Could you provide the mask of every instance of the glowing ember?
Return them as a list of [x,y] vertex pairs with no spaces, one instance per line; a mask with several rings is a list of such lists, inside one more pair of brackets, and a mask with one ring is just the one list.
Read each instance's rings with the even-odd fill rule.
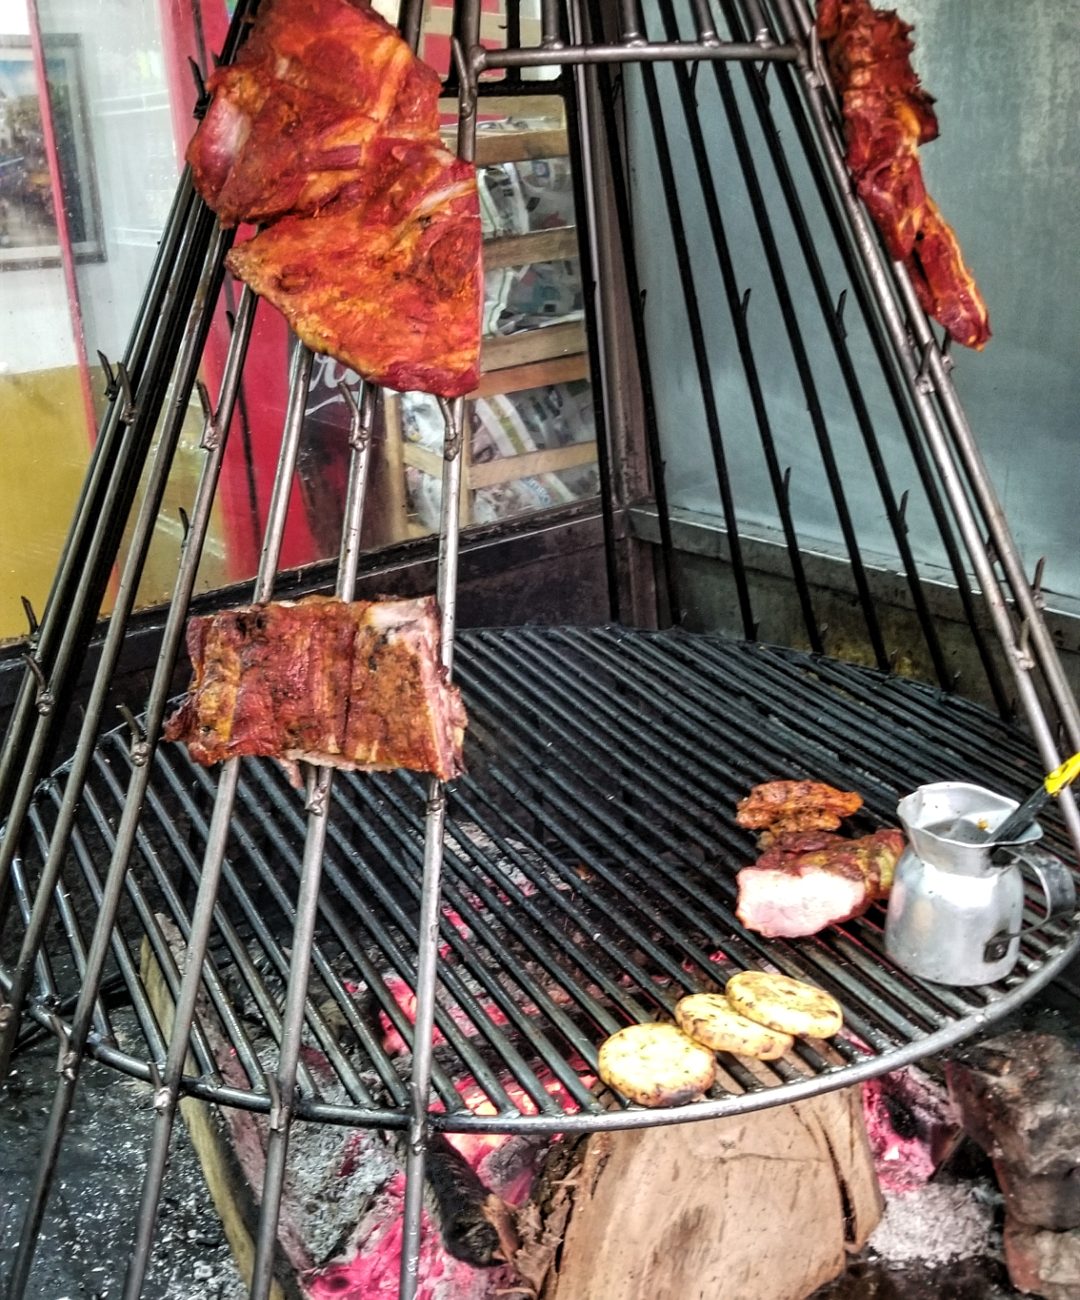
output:
[[[303,1279],[304,1295],[311,1300],[391,1300],[398,1295],[403,1228],[404,1176],[398,1173],[387,1185],[367,1219],[367,1231],[354,1243],[356,1252],[349,1260],[335,1263]],[[417,1300],[482,1300],[513,1284],[509,1269],[479,1270],[454,1259],[444,1251],[436,1231],[425,1213],[422,1222],[422,1243],[419,1262]]]
[[[416,1012],[416,994],[401,976],[387,975],[383,981],[410,1024],[415,1024]],[[380,1010],[379,1019],[383,1032],[381,1044],[389,1056],[398,1055],[410,1051],[409,1047],[386,1013]],[[473,1021],[459,1005],[453,1003],[449,1008],[449,1013],[454,1023],[466,1037],[475,1036],[478,1031]],[[488,1019],[494,1024],[505,1025],[507,1020],[504,1014],[487,999],[477,999]],[[432,1042],[437,1046],[446,1042],[445,1037],[436,1025],[433,1030]]]
[[[492,1182],[481,1167],[489,1155],[507,1143],[508,1135],[471,1132],[448,1133],[445,1137],[490,1186]],[[456,1086],[466,1108],[471,1114],[495,1116],[498,1112],[484,1090],[474,1081],[463,1081]],[[540,1080],[546,1092],[551,1096],[559,1100],[565,1113],[574,1113],[580,1108],[561,1082],[551,1075],[541,1075]],[[514,1104],[523,1114],[534,1115],[540,1112],[533,1100],[518,1083],[504,1080],[503,1085]],[[530,1178],[523,1188],[500,1189],[500,1195],[511,1204],[522,1204],[532,1187]],[[582,1073],[583,1086],[592,1087],[595,1077]],[[435,1109],[443,1109],[440,1104]]]
[[885,1192],[904,1192],[923,1186],[932,1175],[957,1130],[957,1122],[951,1112],[945,1093],[920,1073],[909,1068],[864,1083],[862,1093],[867,1133],[880,1184]]
[[[399,1173],[390,1180],[366,1215],[348,1249],[348,1257],[307,1276],[303,1281],[306,1300],[380,1300],[397,1296],[401,1254],[404,1177]],[[501,1134],[459,1133],[445,1135],[490,1189],[510,1205],[522,1205],[532,1190],[536,1157],[542,1145],[537,1139]],[[512,1294],[516,1278],[509,1268],[476,1269],[449,1256],[443,1247],[437,1229],[424,1212],[417,1300],[492,1300],[500,1294]],[[496,1115],[497,1111],[476,1080],[464,1080],[457,1086],[464,1105],[473,1114]],[[579,1108],[560,1081],[549,1074],[540,1078],[544,1088],[569,1114]],[[538,1114],[536,1103],[516,1082],[503,1080],[505,1090],[522,1113]],[[529,1147],[518,1152],[516,1159],[505,1159],[508,1149],[514,1143]],[[583,1084],[591,1086],[594,1078],[583,1073]]]

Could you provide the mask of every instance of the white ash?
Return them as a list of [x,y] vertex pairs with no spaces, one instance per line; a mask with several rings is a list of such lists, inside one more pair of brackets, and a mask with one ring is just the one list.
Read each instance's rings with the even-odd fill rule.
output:
[[[284,1195],[294,1224],[312,1262],[319,1266],[335,1254],[348,1232],[354,1227],[373,1195],[380,1190],[400,1166],[392,1144],[380,1132],[320,1123],[296,1122],[291,1132]],[[321,1072],[318,1079],[322,1101],[347,1105],[350,1099],[338,1081],[330,1082]],[[269,1072],[277,1066],[277,1048],[265,1042],[259,1046],[260,1060]],[[315,1041],[305,1025],[304,1040],[315,1047]]]
[[884,1217],[870,1238],[868,1245],[881,1258],[896,1265],[915,1264],[935,1265],[990,1253],[993,1222],[993,1207],[969,1184],[946,1185],[929,1183],[913,1190],[887,1197]]

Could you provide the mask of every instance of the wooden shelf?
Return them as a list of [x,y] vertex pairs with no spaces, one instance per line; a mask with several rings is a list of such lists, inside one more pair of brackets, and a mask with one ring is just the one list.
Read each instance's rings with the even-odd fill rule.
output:
[[[480,382],[466,397],[472,401],[590,378],[584,321],[565,321],[482,340]],[[500,96],[483,97],[478,106],[479,119],[535,124],[478,131],[477,162],[481,165],[527,161],[534,158],[564,157],[569,153],[565,108],[560,97],[551,95]],[[596,441],[535,450],[472,465],[470,436],[466,436],[462,454],[461,525],[472,523],[474,492],[540,474],[560,472],[596,463]],[[493,237],[484,242],[484,268],[490,270],[578,259],[578,232],[574,225]],[[388,474],[396,481],[394,499],[401,537],[415,535],[418,526],[408,516],[404,480],[407,467],[439,479],[444,463],[440,453],[404,440],[399,397],[388,392],[385,403]],[[441,100],[442,136],[450,148],[456,140],[457,101]],[[466,413],[466,428],[471,428],[470,412]]]
[[[504,457],[467,466],[467,489],[473,491],[536,475],[563,471],[595,463],[597,459],[597,443],[591,441]],[[406,444],[403,450],[403,462],[433,476],[442,476],[443,460],[441,455],[412,444]]]
[[483,258],[485,270],[501,269],[506,267],[576,259],[578,255],[577,227],[569,226],[560,228],[498,237],[484,241]]
[[537,361],[483,374],[477,387],[468,396],[473,399],[525,391],[532,388],[587,379],[589,375],[588,359],[584,353]]
[[485,374],[532,362],[586,352],[587,346],[583,321],[574,321],[483,340],[481,351],[481,369]]

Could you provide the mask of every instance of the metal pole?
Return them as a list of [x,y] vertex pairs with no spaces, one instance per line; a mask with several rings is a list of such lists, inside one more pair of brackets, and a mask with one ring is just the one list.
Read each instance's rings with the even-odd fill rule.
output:
[[[224,763],[218,785],[186,950],[184,973],[177,999],[161,1086],[154,1095],[155,1127],[140,1203],[135,1242],[124,1285],[123,1300],[138,1300],[148,1265],[158,1204],[199,991],[231,821],[240,761],[236,759]],[[265,602],[272,593],[298,452],[312,362],[311,351],[297,343],[293,355],[288,407],[285,416],[281,449],[269,508],[265,539],[252,600]],[[129,800],[125,809],[136,809],[121,830],[133,835],[142,802]],[[175,617],[182,622],[188,604],[174,602]],[[240,368],[236,370],[237,391]]]
[[[308,816],[290,960],[279,1059],[273,1088],[266,1156],[250,1293],[252,1300],[267,1300],[272,1285],[278,1225],[293,1114],[297,1075],[318,906],[324,848],[326,840],[334,770],[324,767],[312,769],[307,806]],[[354,404],[350,442],[352,455],[341,550],[335,594],[345,602],[353,599],[359,559],[359,544],[368,474],[376,392],[372,385],[366,385],[361,406]]]
[[[431,1076],[441,882],[446,807],[444,783],[433,777],[428,785],[422,890],[418,930],[418,955],[412,1069],[409,1087],[409,1111],[399,1300],[414,1300],[417,1292],[426,1154],[429,1133],[428,1098]],[[459,398],[450,405],[441,402],[445,423],[437,597],[441,620],[441,660],[448,674],[452,671],[456,616],[462,440],[467,436],[465,399]],[[475,161],[476,113],[476,71],[459,44],[454,47],[460,80],[459,101],[458,153],[465,161]],[[479,39],[480,0],[463,0],[461,11],[462,29],[472,48]]]

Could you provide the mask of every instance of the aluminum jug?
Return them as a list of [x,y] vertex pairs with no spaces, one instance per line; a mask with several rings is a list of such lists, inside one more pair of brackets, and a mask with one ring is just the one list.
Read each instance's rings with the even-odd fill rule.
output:
[[[897,866],[888,904],[885,935],[887,953],[898,966],[921,979],[954,986],[982,985],[1004,978],[1018,959],[1020,935],[1038,929],[1050,919],[1076,910],[1076,894],[1072,874],[1064,863],[1036,845],[1043,831],[1033,824],[1014,842],[1004,845],[994,842],[993,831],[1018,806],[1017,802],[969,783],[943,782],[920,787],[900,801],[897,812],[909,842]],[[1022,930],[1024,888],[1021,867],[1035,876],[1045,894],[1046,914],[1039,923]]]

